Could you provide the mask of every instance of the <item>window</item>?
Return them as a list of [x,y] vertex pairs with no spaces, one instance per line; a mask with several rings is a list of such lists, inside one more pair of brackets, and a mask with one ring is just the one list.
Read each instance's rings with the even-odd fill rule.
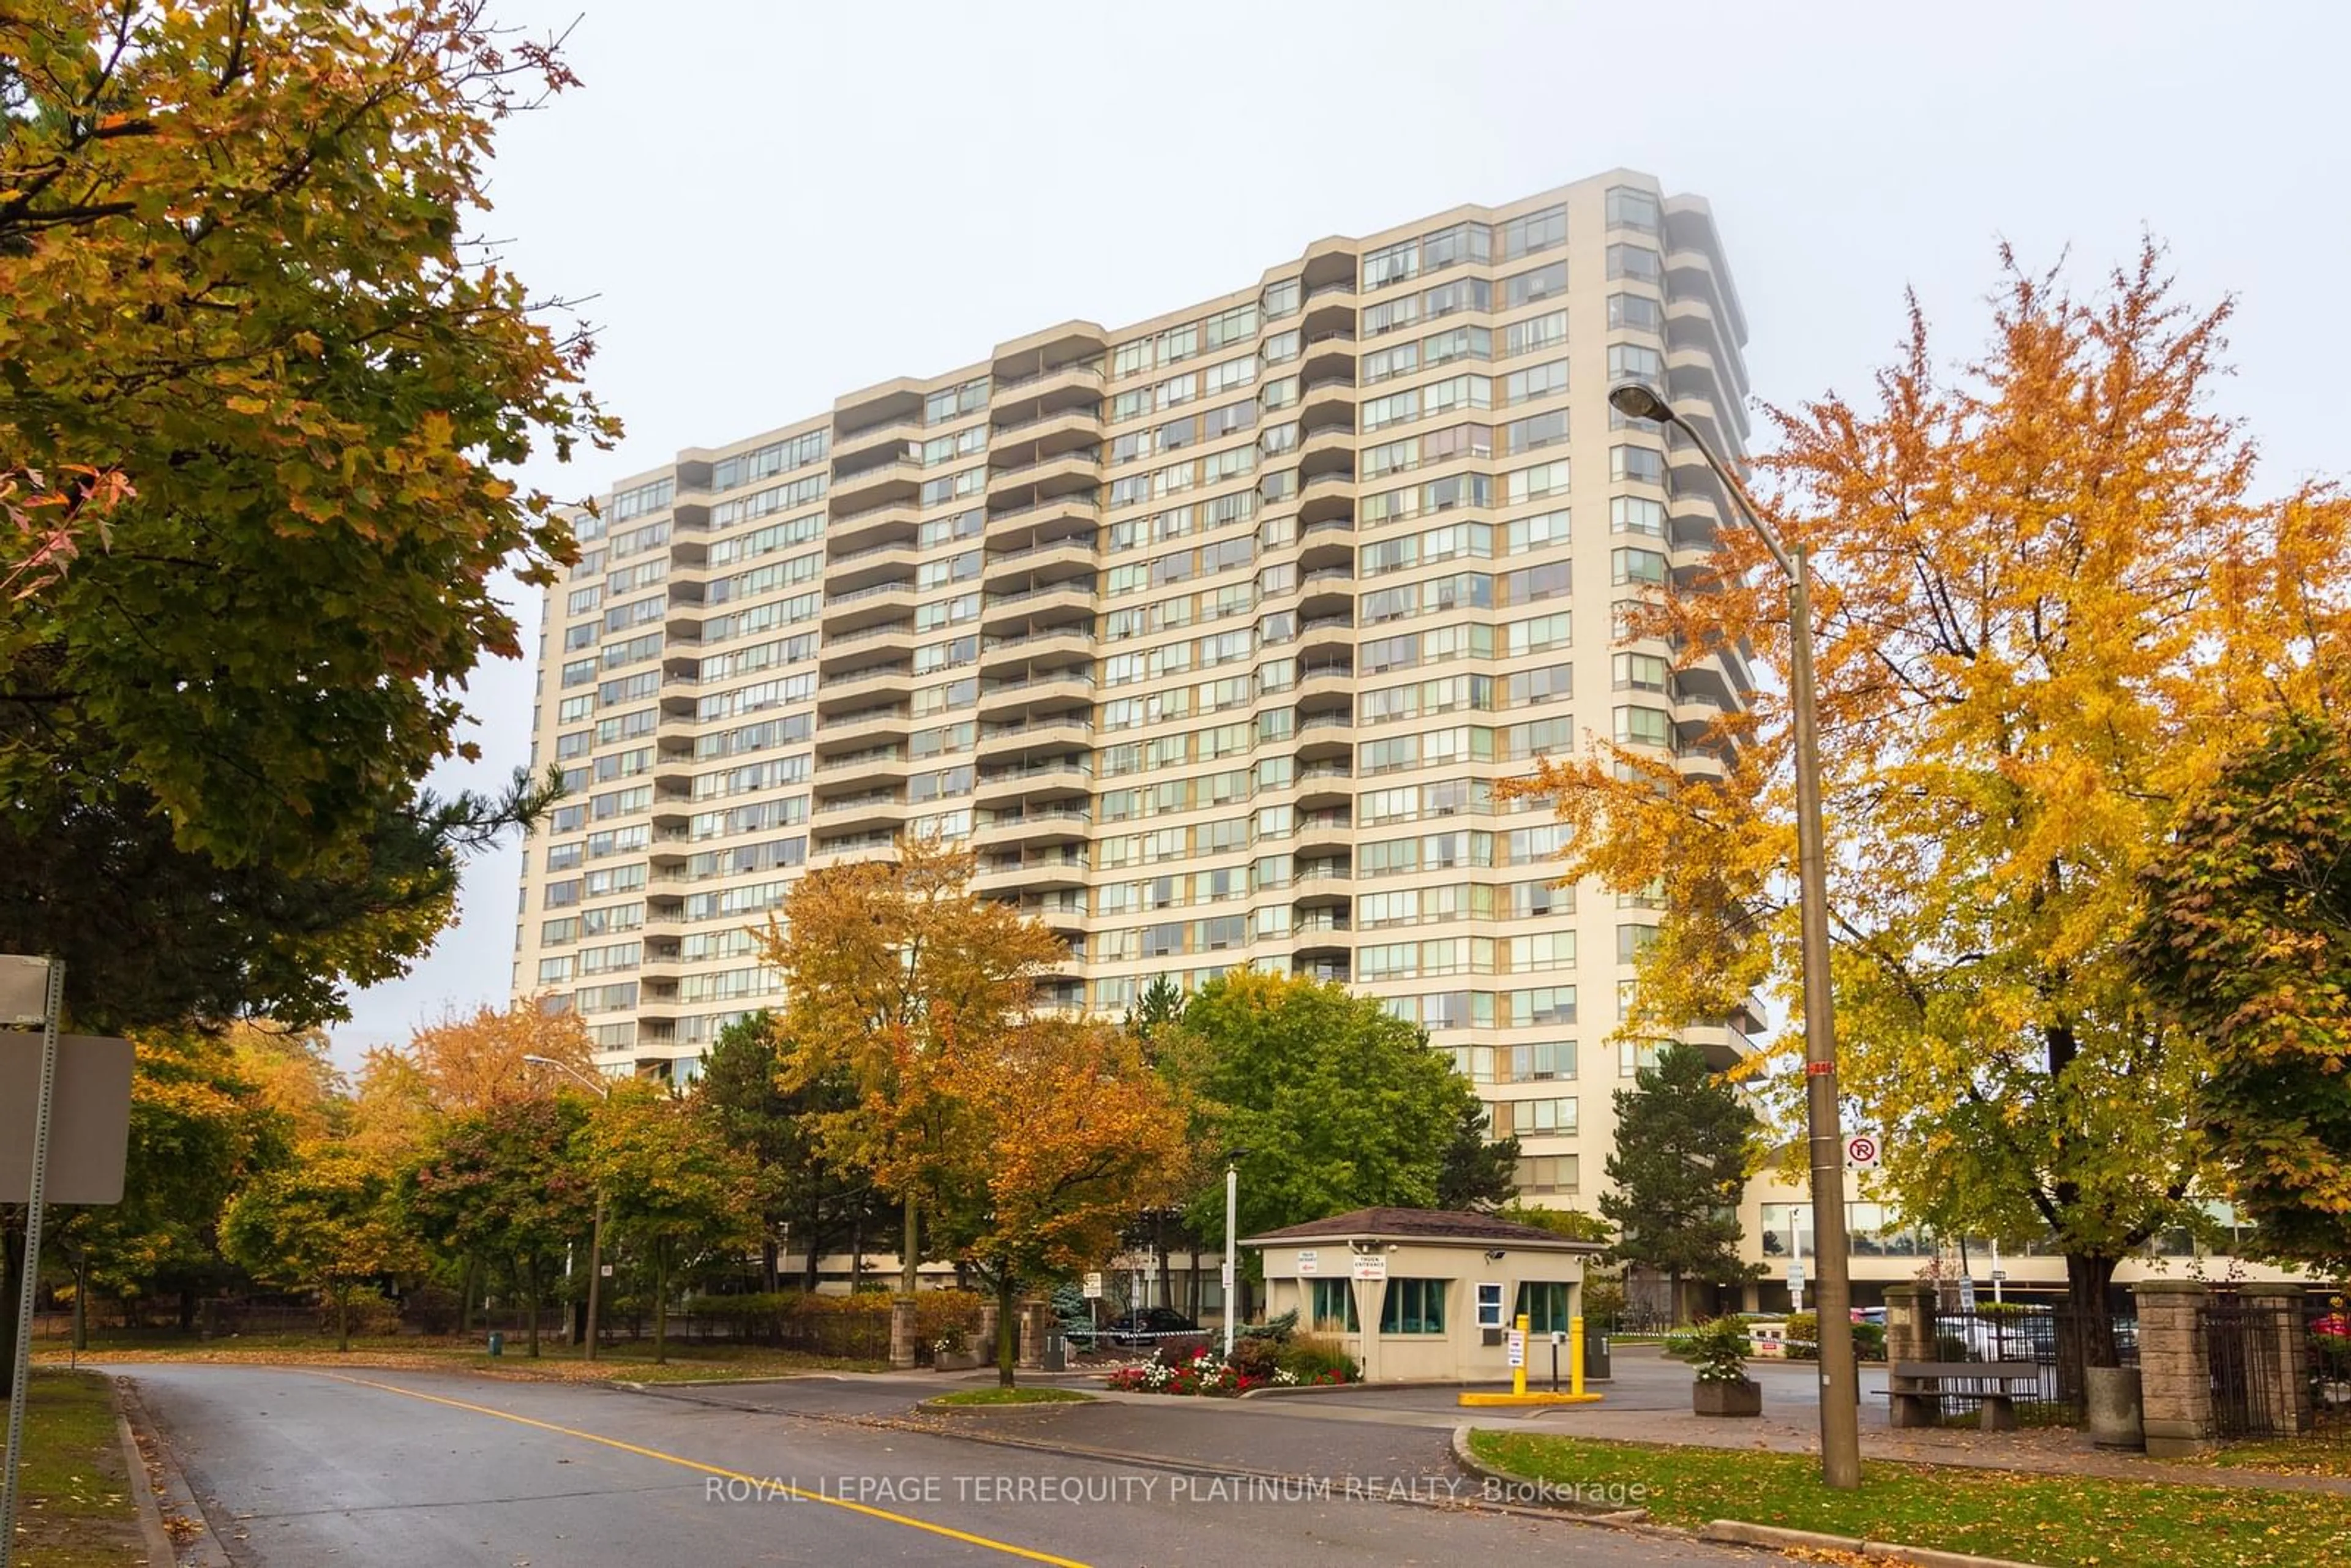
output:
[[1530,1156],[1518,1161],[1515,1175],[1516,1184],[1522,1194],[1550,1195],[1573,1194],[1579,1190],[1579,1159],[1575,1155]]
[[1444,1310],[1446,1291],[1450,1281],[1396,1277],[1386,1281],[1379,1331],[1384,1334],[1441,1334],[1445,1333]]
[[1637,344],[1617,343],[1609,346],[1609,380],[1612,385],[1624,381],[1639,381],[1653,386],[1662,386],[1665,379],[1665,357],[1656,349]]
[[1502,402],[1506,406],[1564,392],[1568,385],[1568,361],[1562,360],[1541,364],[1509,375],[1504,380]]
[[1466,310],[1485,311],[1490,308],[1490,287],[1485,279],[1463,278],[1428,289],[1422,298],[1423,315],[1429,319]]
[[1352,1279],[1318,1277],[1309,1281],[1309,1313],[1311,1327],[1317,1331],[1360,1333],[1360,1326]]
[[1661,225],[1657,198],[1652,193],[1630,187],[1614,187],[1606,192],[1605,202],[1606,223],[1611,228],[1625,227],[1653,235],[1657,234]]
[[1567,287],[1567,267],[1564,261],[1558,261],[1513,277],[1504,280],[1504,309],[1513,309],[1559,295]]
[[1620,706],[1614,710],[1614,739],[1617,744],[1664,747],[1670,743],[1670,716],[1662,710],[1640,706]]
[[1653,498],[1635,497],[1617,497],[1611,499],[1612,530],[1619,532],[1636,533],[1662,538],[1665,534],[1665,508],[1662,503]]
[[1656,940],[1658,926],[1636,924],[1621,924],[1616,928],[1618,962],[1623,965],[1637,965],[1644,952]]
[[1424,271],[1432,272],[1468,262],[1482,264],[1489,260],[1491,232],[1486,225],[1466,222],[1426,236],[1421,243],[1421,267]]
[[1504,525],[1505,553],[1513,555],[1529,550],[1567,547],[1571,540],[1572,515],[1569,510],[1560,509],[1514,520]]
[[1261,296],[1260,306],[1264,317],[1269,319],[1280,319],[1296,311],[1301,303],[1302,294],[1301,281],[1296,277],[1269,285]]
[[1566,208],[1562,204],[1504,222],[1500,228],[1500,260],[1509,261],[1565,244],[1566,235]]
[[1666,659],[1659,655],[1619,652],[1613,658],[1614,689],[1663,693],[1668,689],[1669,666]]
[[1663,269],[1661,258],[1656,251],[1645,246],[1612,245],[1606,247],[1606,273],[1609,279],[1628,278],[1655,285],[1661,281]]
[[1498,1059],[1503,1081],[1514,1082],[1546,1082],[1573,1079],[1576,1075],[1576,1047],[1573,1040],[1499,1047]]
[[1506,504],[1515,505],[1547,496],[1564,493],[1570,487],[1570,463],[1564,458],[1510,473],[1507,477]]
[[1652,447],[1619,444],[1611,449],[1611,479],[1616,482],[1633,482],[1660,485],[1664,483],[1664,457],[1660,451]]
[[1569,1286],[1564,1281],[1523,1281],[1519,1285],[1513,1318],[1524,1317],[1529,1333],[1546,1333],[1567,1331],[1570,1327],[1569,1308]]
[[1418,240],[1408,240],[1370,253],[1364,256],[1362,266],[1362,287],[1367,291],[1416,277],[1420,270],[1420,247]]
[[1615,587],[1635,584],[1656,586],[1664,584],[1667,580],[1667,558],[1662,552],[1630,547],[1620,547],[1611,551],[1612,582]]
[[1567,340],[1567,314],[1563,309],[1509,324],[1505,330],[1505,358],[1512,357],[1562,344]]
[[1664,330],[1663,308],[1660,303],[1643,296],[1618,293],[1609,296],[1607,319],[1609,328],[1660,332]]
[[1568,439],[1568,413],[1562,409],[1534,415],[1505,424],[1502,430],[1502,449],[1506,454],[1516,455],[1564,442]]
[[1406,342],[1364,356],[1359,374],[1359,383],[1368,385],[1396,376],[1412,373],[1419,368],[1420,345],[1416,342]]
[[1492,1105],[1492,1127],[1496,1136],[1573,1136],[1578,1130],[1578,1100],[1573,1097],[1551,1099],[1498,1102]]

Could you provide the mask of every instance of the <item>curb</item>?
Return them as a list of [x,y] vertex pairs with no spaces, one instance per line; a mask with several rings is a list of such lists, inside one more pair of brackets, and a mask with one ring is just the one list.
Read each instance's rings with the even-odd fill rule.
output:
[[1730,1521],[1714,1521],[1695,1532],[1697,1540],[1769,1548],[1797,1547],[1840,1552],[1920,1568],[2042,1568],[2035,1564],[1971,1554]]
[[1022,1415],[1053,1411],[1097,1402],[1090,1394],[1080,1397],[999,1403],[947,1403],[952,1394],[935,1396],[917,1401],[915,1408],[929,1414],[951,1416],[972,1415],[993,1416],[1003,1415]]
[[119,1432],[124,1448],[131,1494],[153,1568],[229,1568],[230,1560],[155,1425],[148,1416],[130,1376],[114,1377]]

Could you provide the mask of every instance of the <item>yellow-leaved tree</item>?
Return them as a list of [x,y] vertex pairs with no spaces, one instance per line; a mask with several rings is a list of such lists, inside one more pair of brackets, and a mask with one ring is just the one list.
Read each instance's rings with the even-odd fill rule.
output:
[[1027,1023],[1038,976],[1067,955],[1061,939],[1009,905],[974,895],[968,885],[974,864],[970,852],[930,841],[907,841],[894,860],[819,869],[799,881],[759,945],[764,961],[782,973],[787,996],[778,1014],[790,1048],[781,1072],[790,1092],[844,1068],[857,1095],[853,1105],[812,1118],[825,1156],[844,1166],[866,1171],[902,1208],[901,1290],[912,1293],[924,1254],[923,1211],[971,1210],[975,1194],[963,1156],[965,1107],[954,1086],[957,1065],[967,1052],[982,1061],[1003,1051],[1012,1031]]
[[[2050,1239],[2066,1257],[2072,1302],[2085,1312],[2091,1364],[2114,1363],[2103,1303],[2117,1261],[2182,1214],[2212,1164],[2189,1113],[2201,1052],[2149,1006],[2124,957],[2142,867],[2161,843],[2179,804],[2266,705],[2344,653],[2347,506],[2333,487],[2310,482],[2261,499],[2252,440],[2211,404],[2230,308],[2183,305],[2154,243],[2086,294],[2003,253],[1989,345],[1972,363],[1941,371],[1914,300],[1903,353],[1858,403],[1834,394],[1771,414],[1777,447],[1765,460],[1773,526],[1812,553],[1834,987],[1844,1091],[1887,1148],[1885,1179],[1907,1216],[1945,1234]],[[1683,779],[1669,758],[1610,746],[1542,765],[1522,790],[1553,796],[1571,831],[1566,871],[1663,896],[1664,925],[1641,963],[1633,1033],[1722,1018],[1741,996],[1798,970],[1789,713],[1777,691],[1712,726],[1736,759],[1724,779]],[[1716,545],[1632,617],[1631,633],[1667,637],[1683,664],[1740,646],[1785,669],[1786,588],[1689,450],[1672,465],[1677,545]],[[1765,1063],[1758,1086],[1792,1103],[1802,1086]]]

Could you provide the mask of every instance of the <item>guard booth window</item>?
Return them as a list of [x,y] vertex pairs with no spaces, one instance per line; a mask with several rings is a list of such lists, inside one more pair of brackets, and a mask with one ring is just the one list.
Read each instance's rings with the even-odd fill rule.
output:
[[1562,1281],[1531,1281],[1519,1284],[1515,1312],[1526,1316],[1530,1333],[1564,1332],[1569,1326],[1568,1299],[1570,1287]]
[[1397,1278],[1387,1281],[1379,1332],[1385,1334],[1444,1334],[1444,1301],[1447,1280]]
[[1311,1280],[1310,1320],[1313,1329],[1356,1333],[1360,1328],[1352,1281],[1342,1279],[1318,1279]]

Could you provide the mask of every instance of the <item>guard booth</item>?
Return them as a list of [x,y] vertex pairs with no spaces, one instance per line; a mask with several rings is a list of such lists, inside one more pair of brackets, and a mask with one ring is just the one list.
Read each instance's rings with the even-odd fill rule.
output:
[[[1550,1336],[1582,1313],[1584,1263],[1603,1247],[1480,1213],[1381,1207],[1362,1209],[1245,1239],[1240,1244],[1259,1250],[1268,1291],[1268,1316],[1296,1311],[1300,1332],[1338,1342],[1362,1365],[1366,1382],[1489,1383],[1508,1381],[1511,1374],[1507,1330],[1522,1314],[1528,1321],[1528,1372],[1532,1382],[1549,1377]],[[1560,1348],[1562,1382],[1571,1375],[1564,1343]]]

